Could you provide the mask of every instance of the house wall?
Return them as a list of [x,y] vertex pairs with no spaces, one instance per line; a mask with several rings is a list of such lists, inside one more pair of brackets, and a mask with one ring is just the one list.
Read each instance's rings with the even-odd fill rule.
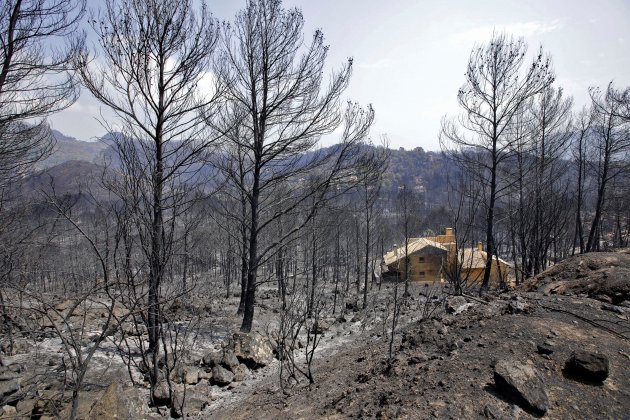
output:
[[[416,282],[433,282],[441,280],[441,273],[443,254],[411,254],[409,257],[410,268],[409,275],[409,280]],[[401,259],[399,267],[397,262],[389,266],[390,271],[399,271],[402,279],[404,279],[406,275],[405,259]]]
[[[461,279],[466,280],[468,285],[481,284],[483,280],[484,268],[474,268],[470,269],[462,269]],[[493,265],[490,277],[490,287],[498,287],[502,276],[505,281],[508,281],[507,275],[508,273],[508,267],[506,264],[500,263],[501,277],[494,262]]]

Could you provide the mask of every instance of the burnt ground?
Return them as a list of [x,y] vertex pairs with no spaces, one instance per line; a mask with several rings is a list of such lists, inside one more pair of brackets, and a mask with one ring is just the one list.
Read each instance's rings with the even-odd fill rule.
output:
[[[424,321],[412,322],[400,330],[394,360],[388,363],[386,342],[368,332],[349,343],[333,355],[321,354],[316,364],[316,384],[296,388],[283,395],[275,383],[262,384],[257,391],[231,405],[226,404],[207,413],[219,418],[517,418],[534,418],[539,417],[505,398],[494,388],[493,365],[503,359],[523,361],[533,366],[542,378],[551,403],[545,417],[563,419],[607,418],[624,419],[630,416],[630,297],[626,291],[630,280],[624,273],[630,267],[629,254],[602,254],[576,257],[560,264],[519,290],[487,297],[482,301],[469,298],[472,307],[458,315],[442,313]],[[611,375],[600,385],[582,383],[564,373],[565,362],[575,350],[587,350],[608,356]],[[582,286],[554,289],[547,286],[559,281],[569,282],[578,281]],[[537,348],[540,344],[553,352],[548,355],[539,354]],[[610,279],[609,288],[600,279]],[[611,305],[613,299],[619,306]]]
[[[447,299],[447,304],[426,303],[422,295],[425,289],[413,284],[408,305],[403,311],[395,341],[393,359],[388,358],[388,330],[391,320],[392,284],[384,284],[381,290],[372,289],[369,310],[359,312],[353,298],[343,303],[344,316],[327,317],[328,325],[314,359],[315,384],[310,385],[305,379],[281,388],[278,378],[279,361],[275,360],[264,368],[248,371],[244,379],[220,386],[204,378],[186,388],[191,403],[186,412],[188,417],[237,419],[262,418],[538,418],[519,402],[504,397],[494,382],[494,365],[503,359],[528,363],[542,379],[549,401],[545,418],[579,419],[590,418],[630,419],[630,253],[600,253],[575,257],[558,264],[514,291],[488,294],[482,299],[471,296]],[[63,381],[63,354],[55,337],[21,338],[22,348],[13,356],[2,356],[4,361],[11,359],[22,377],[21,399],[13,409],[0,414],[4,418],[28,418],[36,414],[60,418],[68,413],[68,397],[58,397]],[[132,387],[125,368],[111,345],[106,343],[96,355],[82,397],[81,418],[169,418],[169,409],[147,406],[148,394],[146,387]],[[201,357],[210,350],[217,349],[238,327],[239,319],[234,316],[238,298],[203,292],[183,302],[175,302],[169,310],[198,320],[196,340],[187,359],[188,367],[199,367]],[[605,355],[609,359],[610,375],[601,385],[582,383],[565,374],[565,361],[578,349]],[[262,289],[258,297],[256,330],[263,333],[273,329],[278,316],[278,300],[274,289]],[[422,317],[423,309],[437,307],[430,316]],[[449,313],[459,306],[461,313]],[[57,405],[53,411],[50,400]]]

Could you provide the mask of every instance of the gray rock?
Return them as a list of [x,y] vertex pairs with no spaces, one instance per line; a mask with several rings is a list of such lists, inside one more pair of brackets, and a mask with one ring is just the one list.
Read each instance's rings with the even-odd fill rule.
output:
[[250,372],[246,365],[242,364],[240,364],[235,368],[231,371],[234,373],[234,379],[232,379],[236,382],[240,382],[246,380]]
[[171,407],[171,415],[175,418],[179,418],[185,416],[198,415],[208,404],[208,399],[203,394],[192,391],[182,392],[182,390],[175,390],[173,397],[173,403]]
[[538,344],[537,347],[537,353],[543,355],[549,355],[553,354],[555,350],[554,347],[554,343],[549,341],[547,341],[542,344]]
[[2,366],[0,366],[0,381],[6,381],[19,378],[20,374],[6,367]]
[[194,385],[198,383],[199,381],[199,369],[195,368],[187,368],[185,372],[184,378],[184,382],[188,385]]
[[206,380],[210,380],[212,377],[212,371],[210,370],[208,371],[204,370],[200,370],[199,373],[199,379],[200,381],[205,379]]
[[11,380],[0,381],[0,398],[5,398],[5,397],[15,393],[20,390],[20,379],[9,379]]
[[234,374],[221,366],[215,366],[212,371],[212,382],[220,386],[224,386],[230,384],[234,379]]
[[228,349],[226,349],[223,355],[221,363],[223,366],[234,372],[234,369],[239,366],[240,363],[238,359],[232,350]]
[[2,407],[2,416],[10,417],[14,417],[17,415],[17,411],[15,407],[10,405],[6,405]]
[[462,312],[467,309],[467,303],[466,299],[462,296],[452,296],[447,299],[446,304],[446,312],[453,314],[458,314]]
[[313,333],[320,334],[327,332],[331,327],[331,323],[329,321],[320,319],[313,325]]
[[545,414],[549,406],[548,396],[542,379],[531,365],[515,360],[501,360],[496,364],[494,372],[494,378],[497,391],[505,397],[520,405],[525,410],[541,415]]
[[211,352],[205,354],[202,359],[203,365],[210,367],[214,367],[220,365],[223,358],[223,356],[222,352],[218,351],[209,351]]
[[582,381],[593,383],[601,383],[609,376],[609,361],[607,357],[601,354],[583,351],[577,351],[579,352],[574,352],[566,363],[565,368],[566,372],[571,376]]
[[169,400],[169,389],[167,381],[164,380],[157,383],[153,391],[153,397],[155,401],[159,403],[166,402]]
[[228,346],[233,350],[234,354],[240,362],[244,363],[251,368],[263,367],[270,363],[273,359],[273,349],[269,340],[259,334],[251,333],[239,333],[234,334]]

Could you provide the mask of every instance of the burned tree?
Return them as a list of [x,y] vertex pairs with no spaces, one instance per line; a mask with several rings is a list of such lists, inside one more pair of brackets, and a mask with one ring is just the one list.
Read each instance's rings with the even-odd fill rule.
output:
[[[307,224],[322,203],[333,194],[333,187],[349,180],[361,151],[360,147],[373,120],[373,111],[350,103],[343,112],[340,99],[349,82],[352,60],[333,74],[327,87],[323,86],[324,65],[328,50],[321,31],[316,31],[310,44],[303,45],[303,17],[298,9],[285,10],[279,0],[248,1],[246,8],[237,14],[234,25],[224,25],[221,53],[215,67],[216,78],[228,87],[226,95],[229,106],[222,107],[217,118],[208,122],[214,131],[224,134],[225,141],[234,144],[231,150],[239,149],[246,169],[244,179],[235,186],[246,197],[247,209],[247,282],[241,331],[248,332],[252,329],[258,268],[270,260],[279,249]],[[316,149],[321,136],[331,133],[343,124],[341,144],[328,149]],[[280,220],[291,220],[280,235],[267,243],[260,242],[266,232]],[[233,125],[240,125],[240,136],[233,136]],[[283,197],[278,200],[275,192],[283,189]]]
[[161,335],[161,289],[166,269],[179,240],[177,226],[182,215],[189,210],[201,191],[193,187],[201,180],[200,161],[212,143],[205,133],[201,115],[210,115],[220,90],[215,86],[204,92],[200,89],[214,52],[217,39],[217,25],[204,5],[199,8],[194,7],[191,1],[175,2],[160,0],[108,0],[98,16],[90,22],[98,41],[100,56],[93,59],[86,50],[76,59],[82,83],[96,99],[113,111],[117,118],[115,123],[102,122],[110,133],[110,142],[114,152],[112,164],[118,167],[122,175],[111,180],[110,188],[132,214],[133,226],[137,233],[147,269],[148,309],[143,317],[148,330],[149,340],[148,353],[152,354],[151,386],[158,380],[157,360]]
[[458,93],[458,101],[463,110],[462,114],[457,120],[444,119],[440,136],[441,148],[462,165],[462,169],[473,173],[477,181],[485,187],[486,226],[485,231],[485,241],[488,255],[481,290],[488,288],[492,267],[492,262],[496,252],[494,232],[496,203],[499,197],[505,190],[505,186],[501,184],[500,168],[513,153],[515,138],[512,134],[515,117],[523,104],[552,83],[554,78],[550,60],[540,49],[530,65],[525,65],[527,46],[523,39],[514,39],[504,34],[493,34],[489,44],[475,48],[472,52],[468,64],[465,83]]
[[620,94],[611,83],[605,92],[595,88],[589,89],[592,101],[595,158],[593,164],[593,170],[597,183],[597,194],[594,215],[591,224],[585,250],[589,252],[599,250],[599,244],[601,223],[610,182],[629,170],[628,153],[630,149],[630,131],[627,120],[623,115],[625,110],[623,101],[618,100]]
[[85,9],[85,0],[10,0],[3,2],[0,8],[0,185],[4,186],[13,176],[21,174],[24,170],[50,153],[54,145],[45,118],[72,105],[78,96],[77,85],[71,71],[72,59],[82,44],[73,35]]

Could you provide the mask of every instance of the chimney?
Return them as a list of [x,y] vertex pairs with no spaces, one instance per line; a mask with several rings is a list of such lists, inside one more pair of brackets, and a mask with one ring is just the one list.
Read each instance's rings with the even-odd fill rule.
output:
[[453,228],[445,228],[445,235],[449,236],[453,235]]
[[477,250],[479,251],[483,251],[483,245],[481,241],[479,241],[477,245]]

